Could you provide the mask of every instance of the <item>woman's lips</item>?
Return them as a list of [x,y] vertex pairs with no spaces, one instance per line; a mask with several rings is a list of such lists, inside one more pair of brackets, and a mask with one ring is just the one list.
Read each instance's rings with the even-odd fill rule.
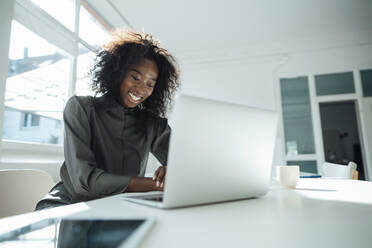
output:
[[128,92],[129,97],[132,102],[134,103],[138,103],[142,98],[143,97],[138,96],[131,92]]

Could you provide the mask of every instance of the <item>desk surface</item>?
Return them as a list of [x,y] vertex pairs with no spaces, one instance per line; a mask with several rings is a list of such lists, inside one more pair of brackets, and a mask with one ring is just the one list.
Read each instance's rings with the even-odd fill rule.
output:
[[148,216],[156,218],[156,223],[139,247],[284,247],[372,247],[372,182],[349,180],[301,179],[296,190],[282,189],[277,183],[273,184],[269,193],[262,197],[255,199],[222,203],[170,210],[162,210],[131,203],[123,200],[123,195],[118,195],[98,200],[6,218],[0,220],[0,231],[6,230],[12,227],[48,217],[75,216],[82,218],[119,218],[143,216]]

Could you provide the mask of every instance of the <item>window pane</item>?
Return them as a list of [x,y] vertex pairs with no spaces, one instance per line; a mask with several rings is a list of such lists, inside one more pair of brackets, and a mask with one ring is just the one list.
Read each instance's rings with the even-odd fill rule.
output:
[[305,154],[315,154],[314,143],[314,139],[312,121],[308,81],[307,77],[298,77],[300,78],[280,79],[281,92],[282,98],[283,120],[285,134],[286,148],[286,153],[290,155]]
[[75,10],[75,1],[73,0],[32,0],[33,3],[37,5],[46,12],[69,29],[74,32]]
[[31,126],[39,126],[40,122],[40,116],[38,115],[32,115],[31,124]]
[[317,162],[315,161],[287,161],[287,165],[298,165],[300,166],[300,170],[301,172],[305,172],[317,174],[318,172],[317,166]]
[[[12,23],[10,53],[9,54],[9,68],[8,77],[6,82],[5,105],[3,128],[3,138],[11,140],[45,143],[62,144],[62,111],[66,100],[69,77],[69,72],[70,62],[69,58],[50,43],[33,33],[17,22],[13,21]],[[33,127],[32,130],[22,127]],[[24,54],[19,54],[21,50]]]
[[91,51],[82,45],[79,45],[79,55],[77,59],[77,75],[75,93],[77,95],[94,95],[94,93],[90,88],[91,78],[89,74],[93,61],[95,57],[95,53]]
[[351,93],[355,93],[355,90],[353,76],[352,72],[346,72],[344,73],[330,74],[320,75],[316,75],[315,78],[316,89],[316,93],[318,96],[327,95],[340,94]]
[[363,96],[365,97],[372,96],[372,69],[368,70],[362,70],[361,73],[361,77],[363,92]]
[[86,8],[82,5],[81,5],[80,9],[79,30],[79,37],[89,44],[96,47],[99,47],[110,39],[110,35],[109,35],[104,27],[99,23],[95,17],[90,14]]

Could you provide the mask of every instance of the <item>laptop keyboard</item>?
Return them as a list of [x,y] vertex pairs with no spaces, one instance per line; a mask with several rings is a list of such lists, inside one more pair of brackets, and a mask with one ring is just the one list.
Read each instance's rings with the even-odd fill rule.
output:
[[136,196],[131,196],[128,198],[134,198],[138,199],[147,200],[158,202],[162,202],[163,200],[163,195],[140,195]]
[[145,197],[142,199],[150,200],[151,201],[162,202],[163,200],[163,196],[153,196],[149,197]]

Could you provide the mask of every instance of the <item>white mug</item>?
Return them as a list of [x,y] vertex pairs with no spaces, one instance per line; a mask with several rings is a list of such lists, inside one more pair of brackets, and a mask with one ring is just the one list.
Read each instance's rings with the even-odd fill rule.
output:
[[293,188],[296,188],[299,178],[299,166],[297,165],[288,165],[284,166],[277,166],[277,171],[280,183],[283,187],[295,189]]

